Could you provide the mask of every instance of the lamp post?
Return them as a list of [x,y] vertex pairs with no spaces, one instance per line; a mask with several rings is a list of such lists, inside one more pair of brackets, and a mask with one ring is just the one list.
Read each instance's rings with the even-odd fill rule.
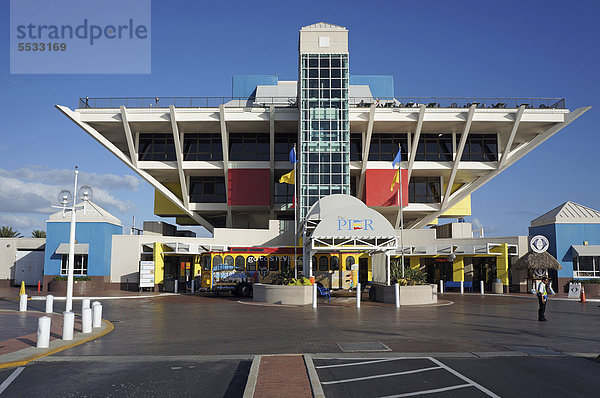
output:
[[[83,207],[85,213],[86,202],[91,199],[93,193],[90,187],[88,186],[81,187],[81,199],[84,201],[83,206],[76,204],[78,170],[78,166],[75,166],[75,171],[73,195],[67,190],[64,190],[59,193],[58,198],[62,206],[59,207],[63,209],[63,217],[65,216],[65,212],[67,209],[71,210],[70,232],[69,243],[69,254],[67,268],[67,281],[66,304],[66,311],[68,312],[72,311],[72,304],[74,276],[75,244],[76,214],[77,208]],[[72,206],[67,207],[71,202],[73,201]],[[59,206],[51,206],[55,208]]]

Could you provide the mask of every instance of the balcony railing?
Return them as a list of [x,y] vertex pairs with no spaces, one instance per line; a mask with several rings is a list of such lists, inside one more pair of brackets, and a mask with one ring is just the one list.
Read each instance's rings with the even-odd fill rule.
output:
[[[270,106],[296,108],[297,104],[297,97],[254,97],[250,98],[234,97],[134,97],[112,98],[94,98],[87,97],[79,99],[79,109],[94,108],[118,108],[122,106],[130,108],[166,108],[171,105],[181,108],[212,108],[220,106],[244,108],[266,108]],[[495,97],[392,97],[388,98],[364,97],[353,97],[348,99],[350,107],[370,107],[374,102],[377,107],[388,108],[417,108],[423,105],[429,108],[467,108],[474,104],[479,108],[501,109],[506,108],[517,108],[523,105],[527,108],[538,109],[565,109],[565,98],[517,98]]]

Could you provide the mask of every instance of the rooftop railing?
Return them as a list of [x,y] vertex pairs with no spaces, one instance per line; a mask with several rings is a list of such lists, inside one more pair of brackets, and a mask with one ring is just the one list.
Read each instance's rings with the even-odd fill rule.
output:
[[[249,98],[243,97],[134,97],[112,98],[94,98],[87,97],[79,99],[79,109],[94,108],[118,108],[122,106],[129,108],[166,108],[171,105],[182,108],[212,108],[220,106],[246,108],[265,108],[270,106],[296,108],[297,104],[297,97],[255,97]],[[417,108],[423,105],[429,108],[468,108],[474,104],[479,108],[517,108],[523,105],[527,108],[538,109],[565,109],[565,98],[518,98],[496,97],[391,97],[387,98],[375,97],[353,97],[348,99],[350,107],[370,107],[374,102],[377,107],[390,108]]]

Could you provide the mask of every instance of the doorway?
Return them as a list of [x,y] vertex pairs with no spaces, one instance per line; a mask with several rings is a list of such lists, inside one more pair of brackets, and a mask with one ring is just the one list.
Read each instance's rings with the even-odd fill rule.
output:
[[362,286],[365,286],[368,281],[368,258],[359,258],[359,270],[358,274],[359,284],[360,282]]

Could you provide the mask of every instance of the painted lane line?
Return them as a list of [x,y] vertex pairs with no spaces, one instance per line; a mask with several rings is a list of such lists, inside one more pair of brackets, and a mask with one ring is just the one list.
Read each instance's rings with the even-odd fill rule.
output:
[[476,387],[470,384],[461,384],[463,385],[458,385],[447,387],[435,389],[419,391],[415,392],[407,393],[382,397],[379,398],[395,398],[415,396],[429,394],[453,390],[463,388],[472,387]]
[[314,368],[318,369],[322,369],[338,367],[353,366],[376,363],[392,361],[401,360],[406,359],[404,358],[389,358],[387,359],[381,359],[369,361],[350,363],[343,364],[329,365],[317,366]]
[[443,368],[439,366],[434,367],[425,368],[406,371],[394,373],[377,375],[349,379],[321,382],[324,385],[336,384],[350,382],[360,381],[373,379],[378,378],[391,377],[409,374],[417,373],[434,370],[441,369]]
[[13,371],[9,377],[1,384],[0,385],[0,394],[2,394],[8,387],[20,374],[24,369],[24,367],[19,367]]
[[438,360],[434,358],[429,358],[430,360],[454,375],[469,383],[492,398],[501,398],[497,395],[491,391],[472,380],[444,364]]
[[171,370],[179,370],[183,368],[181,367],[177,367],[173,366],[172,365]]

